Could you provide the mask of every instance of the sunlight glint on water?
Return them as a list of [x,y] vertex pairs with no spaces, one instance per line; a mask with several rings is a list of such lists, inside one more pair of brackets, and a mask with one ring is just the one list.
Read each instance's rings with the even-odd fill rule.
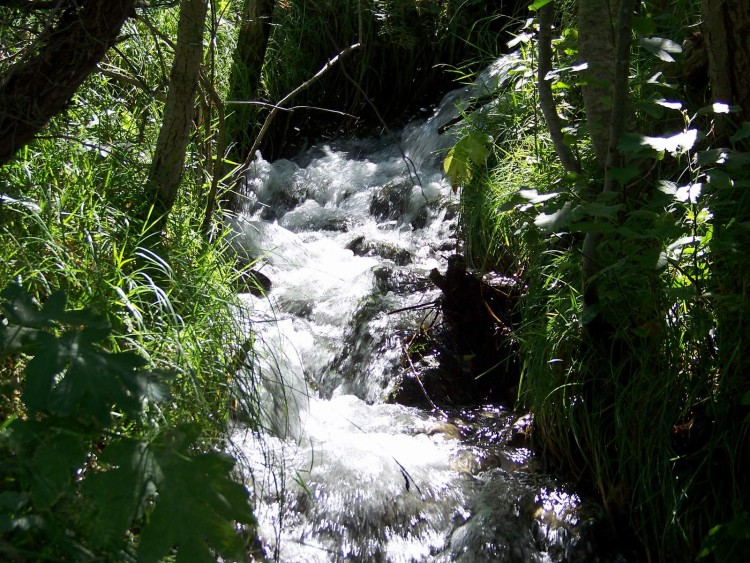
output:
[[[430,121],[408,127],[397,137],[339,143],[312,148],[294,159],[269,163],[258,156],[248,176],[244,214],[234,219],[237,251],[259,261],[255,266],[274,282],[267,299],[244,296],[251,310],[258,355],[256,368],[263,382],[261,397],[269,433],[260,436],[238,429],[234,437],[245,459],[245,469],[253,482],[260,532],[268,557],[288,561],[554,561],[564,559],[575,546],[578,499],[556,486],[553,480],[533,473],[530,452],[502,445],[513,416],[500,410],[474,409],[468,419],[457,412],[448,417],[386,402],[402,369],[402,344],[425,317],[422,311],[391,312],[435,300],[439,294],[426,281],[431,268],[444,269],[446,257],[452,253],[458,201],[441,173],[438,153],[456,141],[448,135],[438,135],[438,126],[459,114],[454,105],[471,87],[449,96]],[[508,57],[493,65],[474,89],[478,95],[506,79],[514,61]],[[480,429],[494,440],[477,440]],[[417,166],[419,181],[410,172],[411,164]]]

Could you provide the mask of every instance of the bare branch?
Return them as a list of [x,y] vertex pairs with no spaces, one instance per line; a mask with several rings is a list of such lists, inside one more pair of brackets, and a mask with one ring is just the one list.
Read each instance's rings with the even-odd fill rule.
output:
[[266,118],[258,134],[254,143],[238,173],[239,176],[249,167],[253,160],[255,153],[258,149],[273,120],[278,113],[280,107],[288,102],[301,92],[307,89],[318,80],[343,57],[344,57],[360,47],[361,43],[356,43],[344,49],[334,57],[328,60],[322,68],[313,76],[287,95],[277,103]]
[[565,170],[571,173],[580,173],[580,167],[574,155],[569,146],[565,144],[562,129],[562,122],[556,108],[548,75],[552,70],[552,49],[551,45],[552,31],[552,23],[554,12],[553,3],[548,3],[539,10],[539,31],[538,40],[539,48],[538,71],[538,89],[540,106],[547,124],[547,128],[553,143],[556,152]]

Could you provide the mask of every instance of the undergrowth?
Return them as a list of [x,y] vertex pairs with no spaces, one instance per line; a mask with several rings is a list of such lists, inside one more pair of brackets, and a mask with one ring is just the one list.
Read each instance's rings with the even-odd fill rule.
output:
[[[524,369],[517,403],[534,414],[533,441],[549,463],[561,467],[601,499],[614,522],[627,523],[648,560],[690,560],[698,556],[728,561],[748,551],[748,481],[743,468],[747,466],[750,395],[744,370],[747,345],[745,321],[747,257],[739,251],[748,235],[736,227],[748,217],[747,137],[750,125],[737,123],[729,146],[717,145],[711,127],[718,115],[702,93],[679,84],[679,74],[664,62],[666,55],[646,42],[633,49],[631,91],[634,121],[619,146],[628,161],[620,173],[617,194],[595,195],[602,179],[591,154],[576,79],[575,17],[570,6],[562,7],[555,43],[556,70],[552,82],[566,137],[584,171],[580,176],[565,174],[556,157],[536,102],[534,26],[519,31],[519,61],[511,82],[497,93],[495,105],[467,116],[461,143],[481,133],[494,139],[487,154],[475,149],[463,153],[465,171],[454,164],[446,170],[462,172],[462,237],[465,252],[477,267],[521,276],[527,289],[520,308],[523,321],[516,332]],[[603,297],[597,308],[584,311],[581,290],[581,245],[587,232],[601,233],[601,259],[607,262],[598,279]],[[672,46],[683,40],[698,11],[692,5],[666,15],[644,6],[635,34],[661,34],[672,41],[655,44]],[[602,319],[613,329],[608,350],[597,349],[590,337],[591,328]]]
[[[255,529],[248,493],[233,473],[234,459],[223,451],[229,421],[238,403],[251,409],[242,416],[253,427],[258,421],[253,385],[235,386],[232,377],[247,360],[253,342],[235,296],[242,276],[229,249],[230,232],[217,220],[209,241],[202,232],[206,195],[215,172],[217,108],[202,104],[179,196],[160,241],[154,241],[145,187],[170,69],[177,10],[170,6],[146,8],[125,27],[126,36],[101,64],[103,73],[91,75],[65,113],[54,118],[42,135],[2,168],[0,180],[0,284],[3,288],[0,345],[2,372],[0,494],[0,558],[11,560],[121,560],[156,561],[175,554],[195,560],[244,559]],[[204,74],[223,74],[229,64],[226,28],[216,33],[204,65]],[[218,79],[200,94],[203,101],[227,85]],[[226,13],[227,2],[213,9],[213,30]]]

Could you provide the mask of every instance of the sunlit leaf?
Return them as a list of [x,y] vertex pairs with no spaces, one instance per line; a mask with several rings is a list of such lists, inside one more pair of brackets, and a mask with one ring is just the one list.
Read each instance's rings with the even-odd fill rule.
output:
[[698,132],[695,128],[690,130],[666,137],[653,137],[632,133],[623,135],[618,146],[624,153],[637,153],[640,148],[648,147],[658,152],[668,152],[672,154],[677,154],[685,152],[693,148],[698,136]]
[[535,11],[538,10],[553,1],[554,0],[536,0],[529,6],[529,10]]
[[663,99],[659,99],[654,102],[663,107],[670,109],[681,110],[683,106],[682,102]]
[[682,53],[682,47],[670,39],[658,37],[639,37],[639,42],[644,48],[656,56],[661,60],[665,62],[674,62],[673,54]]
[[542,231],[553,232],[558,231],[564,228],[568,223],[571,218],[572,210],[572,205],[567,201],[559,210],[549,214],[541,214],[535,218],[534,222]]

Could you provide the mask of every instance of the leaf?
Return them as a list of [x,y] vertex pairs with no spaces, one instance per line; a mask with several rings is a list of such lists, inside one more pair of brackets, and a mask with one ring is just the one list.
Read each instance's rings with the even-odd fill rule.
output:
[[147,443],[125,438],[107,446],[99,457],[101,463],[113,466],[110,470],[87,475],[82,484],[82,491],[91,501],[90,536],[100,546],[105,546],[122,537],[133,524],[136,519],[142,516],[151,495],[155,492],[154,481],[159,477],[158,469]]
[[490,152],[485,145],[492,141],[491,137],[478,131],[473,131],[458,141],[448,152],[443,164],[444,170],[450,179],[452,187],[455,193],[458,186],[470,182],[472,175],[472,166],[480,165],[484,163],[489,156]]
[[591,202],[578,207],[577,210],[584,213],[589,216],[611,219],[614,219],[620,211],[624,208],[623,204],[608,205],[600,202]]
[[548,4],[552,2],[554,0],[536,0],[529,6],[529,10],[534,11],[541,9],[543,7]]
[[28,353],[32,354],[36,347],[39,334],[44,334],[35,329],[14,325],[6,326],[0,325],[0,357],[3,357],[20,353]]
[[52,429],[47,429],[42,442],[37,448],[31,460],[30,467],[32,472],[31,493],[36,507],[44,509],[51,507],[67,492],[72,492],[72,486],[76,473],[85,463],[87,452],[82,436],[69,432]]
[[632,19],[632,26],[634,31],[641,36],[652,36],[656,31],[656,25],[651,14],[644,16],[634,15]]
[[470,171],[467,163],[456,153],[455,146],[448,151],[448,152],[444,162],[444,170],[450,180],[454,194],[459,186],[469,181],[471,177]]
[[[0,294],[6,301],[2,306],[9,323],[29,328],[46,328],[54,326],[49,316],[39,311],[39,307],[35,304],[30,295],[23,290],[18,284],[9,284]],[[56,299],[60,299],[60,294],[53,294],[53,297],[57,295]]]
[[155,508],[146,527],[142,530],[137,559],[146,563],[159,561],[176,547],[178,561],[211,562],[216,560],[209,547],[228,559],[242,559],[246,544],[235,528],[235,523],[254,524],[247,489],[231,479],[230,473],[236,461],[229,456],[213,452],[191,455],[190,448],[197,436],[196,425],[183,425],[177,429],[162,432],[151,448],[162,476],[157,484],[158,496]]
[[534,189],[522,189],[518,191],[518,195],[524,200],[534,204],[542,203],[549,200],[556,198],[562,192],[553,192],[540,194]]
[[567,225],[572,214],[572,207],[570,202],[566,202],[559,210],[549,214],[541,214],[535,219],[534,223],[542,230],[548,232],[555,232],[561,230]]
[[149,389],[149,385],[143,385],[143,375],[137,370],[147,362],[135,352],[110,353],[97,348],[88,342],[84,333],[74,332],[65,334],[63,341],[69,353],[69,366],[64,376],[51,394],[48,407],[52,413],[66,417],[78,409],[93,417],[98,423],[104,426],[110,423],[112,407],[116,407],[134,417],[141,409],[142,392]]
[[673,54],[681,53],[682,49],[680,45],[666,38],[656,37],[640,37],[639,42],[644,48],[656,56],[661,60],[665,62],[674,62]]
[[[160,401],[167,397],[166,374],[141,370],[146,364],[145,359],[133,352],[111,353],[101,348],[98,342],[109,337],[111,329],[107,320],[85,309],[65,311],[67,300],[63,292],[54,292],[40,309],[19,285],[9,285],[1,294],[7,301],[3,304],[9,323],[0,327],[0,354],[5,355],[22,351],[34,356],[26,366],[24,388],[22,398],[30,414],[45,412],[60,416],[87,416],[103,427],[111,422],[112,407],[132,416],[140,412],[142,398]],[[77,326],[57,336],[46,331],[57,325],[57,321]]]
[[640,175],[640,170],[634,163],[627,166],[621,167],[612,166],[607,171],[619,185],[625,185],[632,180]]
[[668,152],[672,154],[677,154],[685,152],[693,148],[698,136],[698,129],[692,129],[667,137],[651,137],[634,133],[624,134],[618,144],[618,148],[625,153],[637,153],[642,149],[648,147],[658,152]]
[[56,377],[64,370],[66,362],[64,351],[60,348],[58,340],[52,335],[45,333],[39,333],[40,341],[43,345],[39,346],[39,352],[29,362],[24,371],[26,378],[22,398],[31,414],[48,410],[51,397]]
[[750,137],[750,122],[743,122],[742,124],[734,134],[729,139],[731,143],[735,144],[742,140],[746,139],[746,138]]

